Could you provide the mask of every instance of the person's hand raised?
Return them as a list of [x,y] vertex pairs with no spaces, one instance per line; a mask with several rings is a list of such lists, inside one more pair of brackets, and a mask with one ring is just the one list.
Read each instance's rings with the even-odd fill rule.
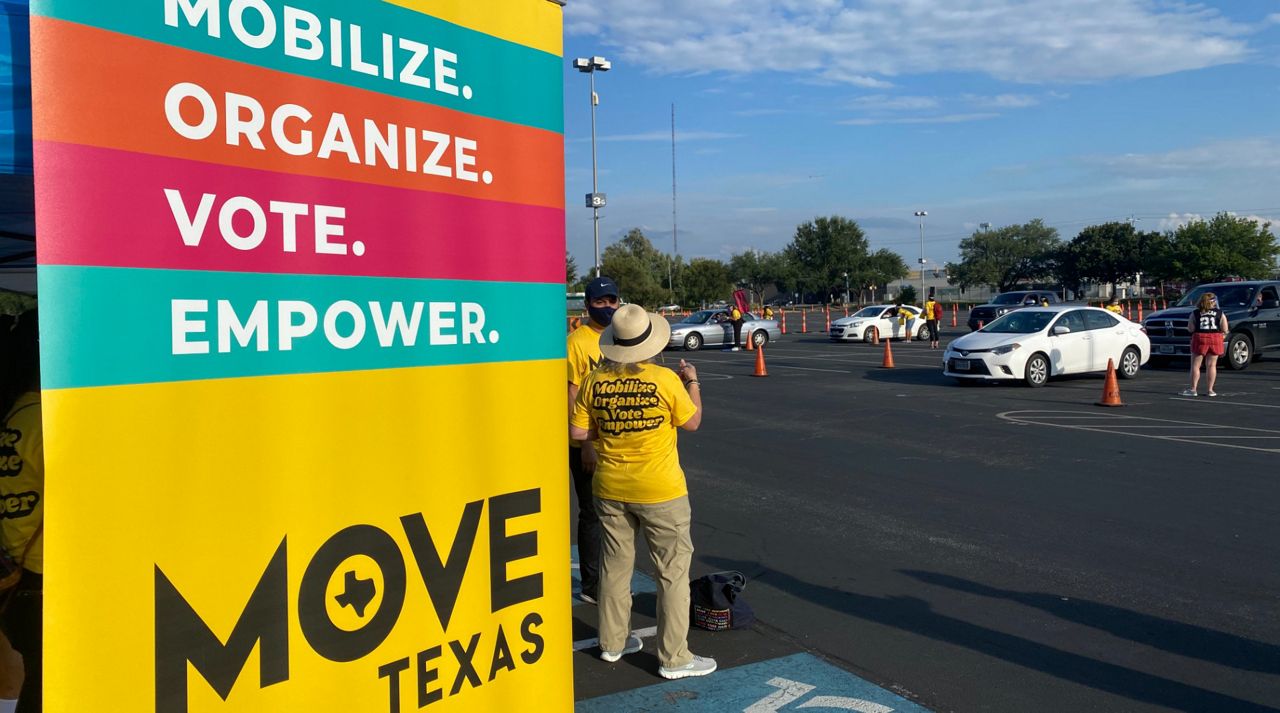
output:
[[682,359],[681,359],[677,372],[684,383],[693,380],[697,380],[697,371],[695,366]]

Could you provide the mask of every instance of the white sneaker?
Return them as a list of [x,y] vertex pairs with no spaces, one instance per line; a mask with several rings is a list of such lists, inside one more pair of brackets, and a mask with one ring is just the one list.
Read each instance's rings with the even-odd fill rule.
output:
[[737,352],[741,350],[740,347],[734,346],[730,351]]
[[1197,392],[1190,389],[1184,389],[1180,395],[1186,397],[1196,397],[1198,396]]
[[667,679],[678,679],[688,677],[705,676],[717,670],[717,662],[711,658],[694,655],[689,663],[679,667],[671,668],[660,666],[658,674]]
[[1210,390],[1208,393],[1209,398],[1210,397],[1216,397],[1219,395],[1214,391]]
[[621,652],[609,652],[601,649],[600,658],[605,661],[610,663],[618,661],[624,655],[639,652],[643,646],[642,640],[634,635],[629,635],[624,648]]

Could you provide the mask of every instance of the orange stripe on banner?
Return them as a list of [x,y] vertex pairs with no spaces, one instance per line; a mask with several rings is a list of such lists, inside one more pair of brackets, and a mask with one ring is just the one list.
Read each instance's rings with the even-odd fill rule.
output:
[[[37,139],[112,148],[212,163],[444,193],[506,202],[564,208],[563,183],[546,177],[563,175],[563,137],[557,134],[326,82],[269,70],[59,20],[32,17],[33,47],[55,48],[34,61],[33,98]],[[173,86],[185,82],[197,85],[211,95],[219,120],[210,137],[198,140],[180,136],[166,117],[166,97]],[[263,107],[265,125],[259,133],[264,149],[254,148],[246,136],[237,136],[241,146],[229,145],[225,121],[227,92],[251,97]],[[295,104],[312,113],[310,121],[295,117],[283,121],[283,137],[290,142],[301,142],[303,129],[311,132],[312,150],[301,157],[284,152],[273,137],[272,113],[283,104]],[[325,158],[316,157],[334,114],[344,115],[359,159],[374,156],[373,165],[354,163],[340,149]],[[390,168],[380,154],[365,145],[365,119],[371,120],[381,135],[397,135],[398,169]],[[449,135],[448,146],[433,163],[450,169],[452,176],[424,175],[423,169],[443,140],[420,138],[423,130]],[[475,147],[464,150],[475,162],[461,167],[477,177],[466,181],[454,173],[459,139],[475,141]],[[197,99],[188,98],[180,104],[182,117],[188,124],[197,125],[203,116]],[[414,160],[409,160],[406,127],[414,127]],[[240,114],[249,118],[252,110],[240,109]]]

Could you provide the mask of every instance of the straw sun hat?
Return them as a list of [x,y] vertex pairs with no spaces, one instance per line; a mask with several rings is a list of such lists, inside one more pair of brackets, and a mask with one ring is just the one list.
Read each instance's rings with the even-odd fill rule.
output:
[[611,323],[602,333],[600,339],[600,348],[603,356],[612,361],[620,363],[636,363],[644,361],[657,355],[666,347],[670,338],[671,328],[666,319],[656,314],[648,313],[639,305],[629,304],[619,308],[612,317]]

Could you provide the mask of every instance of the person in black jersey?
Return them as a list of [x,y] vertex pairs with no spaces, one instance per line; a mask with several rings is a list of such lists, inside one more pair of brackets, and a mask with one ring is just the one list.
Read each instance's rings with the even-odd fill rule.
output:
[[1216,294],[1206,293],[1199,298],[1197,309],[1189,316],[1188,329],[1192,334],[1191,346],[1190,387],[1182,392],[1183,396],[1197,397],[1201,363],[1205,365],[1207,393],[1210,397],[1215,397],[1216,365],[1218,357],[1224,355],[1224,335],[1229,329],[1227,318],[1218,305]]

